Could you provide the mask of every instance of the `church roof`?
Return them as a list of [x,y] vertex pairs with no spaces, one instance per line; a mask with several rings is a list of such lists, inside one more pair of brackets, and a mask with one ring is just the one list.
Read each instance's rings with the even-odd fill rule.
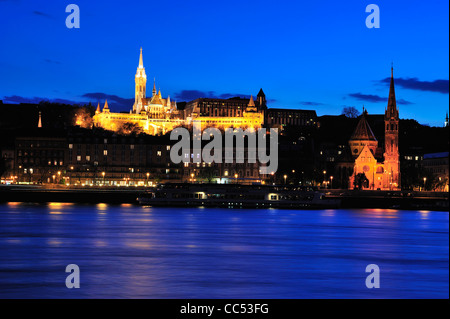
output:
[[351,140],[370,140],[377,141],[373,132],[368,123],[366,119],[367,111],[364,111],[360,118],[360,119],[350,139]]

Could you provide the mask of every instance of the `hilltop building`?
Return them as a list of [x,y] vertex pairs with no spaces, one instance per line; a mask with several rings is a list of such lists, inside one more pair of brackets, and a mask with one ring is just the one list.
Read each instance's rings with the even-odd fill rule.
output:
[[264,91],[260,90],[255,101],[252,96],[248,99],[235,98],[227,99],[218,99],[200,98],[187,103],[184,110],[179,110],[175,101],[171,100],[170,96],[163,98],[160,90],[156,91],[156,80],[154,83],[151,97],[146,96],[147,77],[143,62],[143,56],[141,47],[139,62],[135,77],[135,101],[132,109],[129,114],[125,113],[111,113],[106,100],[102,111],[99,104],[94,116],[94,125],[117,132],[124,123],[132,123],[141,127],[144,132],[151,135],[164,134],[179,126],[190,126],[196,121],[200,122],[202,129],[206,127],[216,127],[224,129],[229,127],[254,128],[261,128],[264,122],[264,112],[267,107]]

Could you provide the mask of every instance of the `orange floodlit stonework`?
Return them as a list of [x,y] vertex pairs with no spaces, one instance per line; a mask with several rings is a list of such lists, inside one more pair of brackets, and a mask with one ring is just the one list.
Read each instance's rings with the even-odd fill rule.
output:
[[[361,188],[378,190],[397,190],[401,189],[400,164],[398,147],[399,117],[399,113],[396,104],[393,73],[393,69],[391,69],[391,78],[388,105],[385,111],[384,121],[385,123],[385,141],[384,150],[378,147],[378,142],[373,133],[366,119],[367,111],[364,111],[356,128],[349,142],[350,149],[355,159],[354,165],[353,174],[350,178],[350,188]],[[377,160],[377,158],[384,158],[384,160]]]
[[[137,127],[144,132],[151,135],[164,134],[180,126],[191,126],[193,121],[200,122],[202,129],[209,127],[216,127],[220,129],[233,128],[252,128],[256,129],[261,128],[264,122],[264,111],[266,108],[265,96],[261,89],[258,94],[256,104],[252,96],[249,100],[241,99],[235,101],[214,99],[200,99],[190,102],[184,110],[179,110],[175,101],[171,100],[170,96],[163,98],[160,90],[156,91],[156,83],[154,83],[151,97],[146,98],[146,88],[147,78],[143,62],[142,48],[141,48],[138,68],[135,77],[135,101],[132,110],[128,113],[114,113],[110,111],[107,101],[106,100],[102,111],[99,104],[93,118],[94,125],[108,130],[125,132],[130,125]],[[205,112],[199,109],[206,103],[209,107],[209,112]],[[230,110],[225,116],[224,109]],[[191,103],[200,100],[201,103]],[[230,103],[232,108],[228,108]],[[241,104],[245,101],[245,105]]]

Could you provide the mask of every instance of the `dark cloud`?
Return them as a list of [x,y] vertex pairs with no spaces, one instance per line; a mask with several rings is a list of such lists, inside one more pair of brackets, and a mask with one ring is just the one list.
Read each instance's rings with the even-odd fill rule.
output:
[[32,13],[35,15],[41,16],[47,18],[53,18],[52,16],[43,12],[39,11],[33,11]]
[[[422,81],[417,78],[395,78],[394,81],[396,86],[399,86],[406,89],[436,92],[445,94],[449,94],[449,80]],[[381,83],[388,85],[390,84],[390,78],[384,78],[386,79],[380,80],[380,84]]]
[[[383,102],[387,102],[388,98],[387,97],[383,97],[376,95],[357,93],[352,93],[347,95],[358,100],[374,103]],[[405,99],[398,99],[396,100],[397,104],[406,105],[414,104],[412,102],[404,100]]]
[[299,103],[300,105],[311,106],[319,106],[324,105],[326,104],[318,102],[304,101],[300,101]]
[[174,98],[181,101],[190,101],[194,100],[198,98],[203,98],[222,99],[226,99],[234,97],[239,97],[249,99],[251,95],[227,93],[219,94],[218,94],[214,91],[209,91],[189,90],[182,90],[182,91],[175,93]]
[[85,104],[84,102],[80,102],[64,99],[55,98],[57,99],[51,99],[40,97],[25,97],[14,95],[10,96],[4,96],[3,101],[5,103],[24,103],[37,104],[41,102],[41,101],[45,101],[54,103],[69,104],[73,105],[74,104]]
[[108,100],[108,104],[113,107],[119,109],[123,111],[127,111],[131,110],[135,100],[134,98],[123,98],[116,95],[112,95],[104,93],[98,93],[87,93],[82,95],[83,98],[92,99],[95,103],[99,102],[103,104],[105,100]]

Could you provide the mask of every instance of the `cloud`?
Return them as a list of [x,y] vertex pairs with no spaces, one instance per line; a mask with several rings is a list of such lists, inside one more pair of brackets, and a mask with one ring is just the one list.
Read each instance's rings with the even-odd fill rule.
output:
[[324,105],[326,104],[318,102],[304,101],[300,101],[299,103],[300,105],[311,106],[319,106]]
[[112,95],[104,93],[96,92],[98,93],[87,93],[82,95],[83,98],[92,99],[96,101],[94,102],[99,102],[104,103],[105,100],[108,100],[108,104],[114,107],[116,107],[122,110],[126,110],[129,111],[132,107],[134,103],[135,99],[133,98],[123,98],[116,95]]
[[[431,81],[421,81],[417,78],[395,78],[394,81],[395,85],[407,89],[423,91],[438,92],[438,93],[449,94],[449,80],[442,80],[442,79]],[[390,84],[390,78],[386,78],[378,82],[388,85]]]
[[[358,100],[374,103],[385,102],[387,102],[388,98],[387,97],[383,97],[376,95],[369,94],[356,93],[352,93],[347,95]],[[406,105],[414,104],[413,102],[407,101],[403,99],[398,99],[396,100],[397,104]]]
[[38,104],[42,101],[45,101],[53,103],[69,104],[73,105],[74,104],[84,104],[86,103],[63,99],[55,98],[57,99],[51,99],[40,97],[25,97],[14,95],[10,96],[4,96],[3,99],[3,103],[13,103],[11,104],[21,103]]
[[32,12],[35,15],[41,16],[46,18],[50,18],[52,19],[54,18],[50,15],[46,13],[40,11],[36,11],[36,10]]
[[239,97],[249,99],[251,95],[240,94],[226,93],[218,94],[214,91],[209,91],[189,90],[183,90],[174,94],[174,98],[178,100],[185,101],[190,101],[194,100],[198,98],[224,99],[226,99],[234,97]]

